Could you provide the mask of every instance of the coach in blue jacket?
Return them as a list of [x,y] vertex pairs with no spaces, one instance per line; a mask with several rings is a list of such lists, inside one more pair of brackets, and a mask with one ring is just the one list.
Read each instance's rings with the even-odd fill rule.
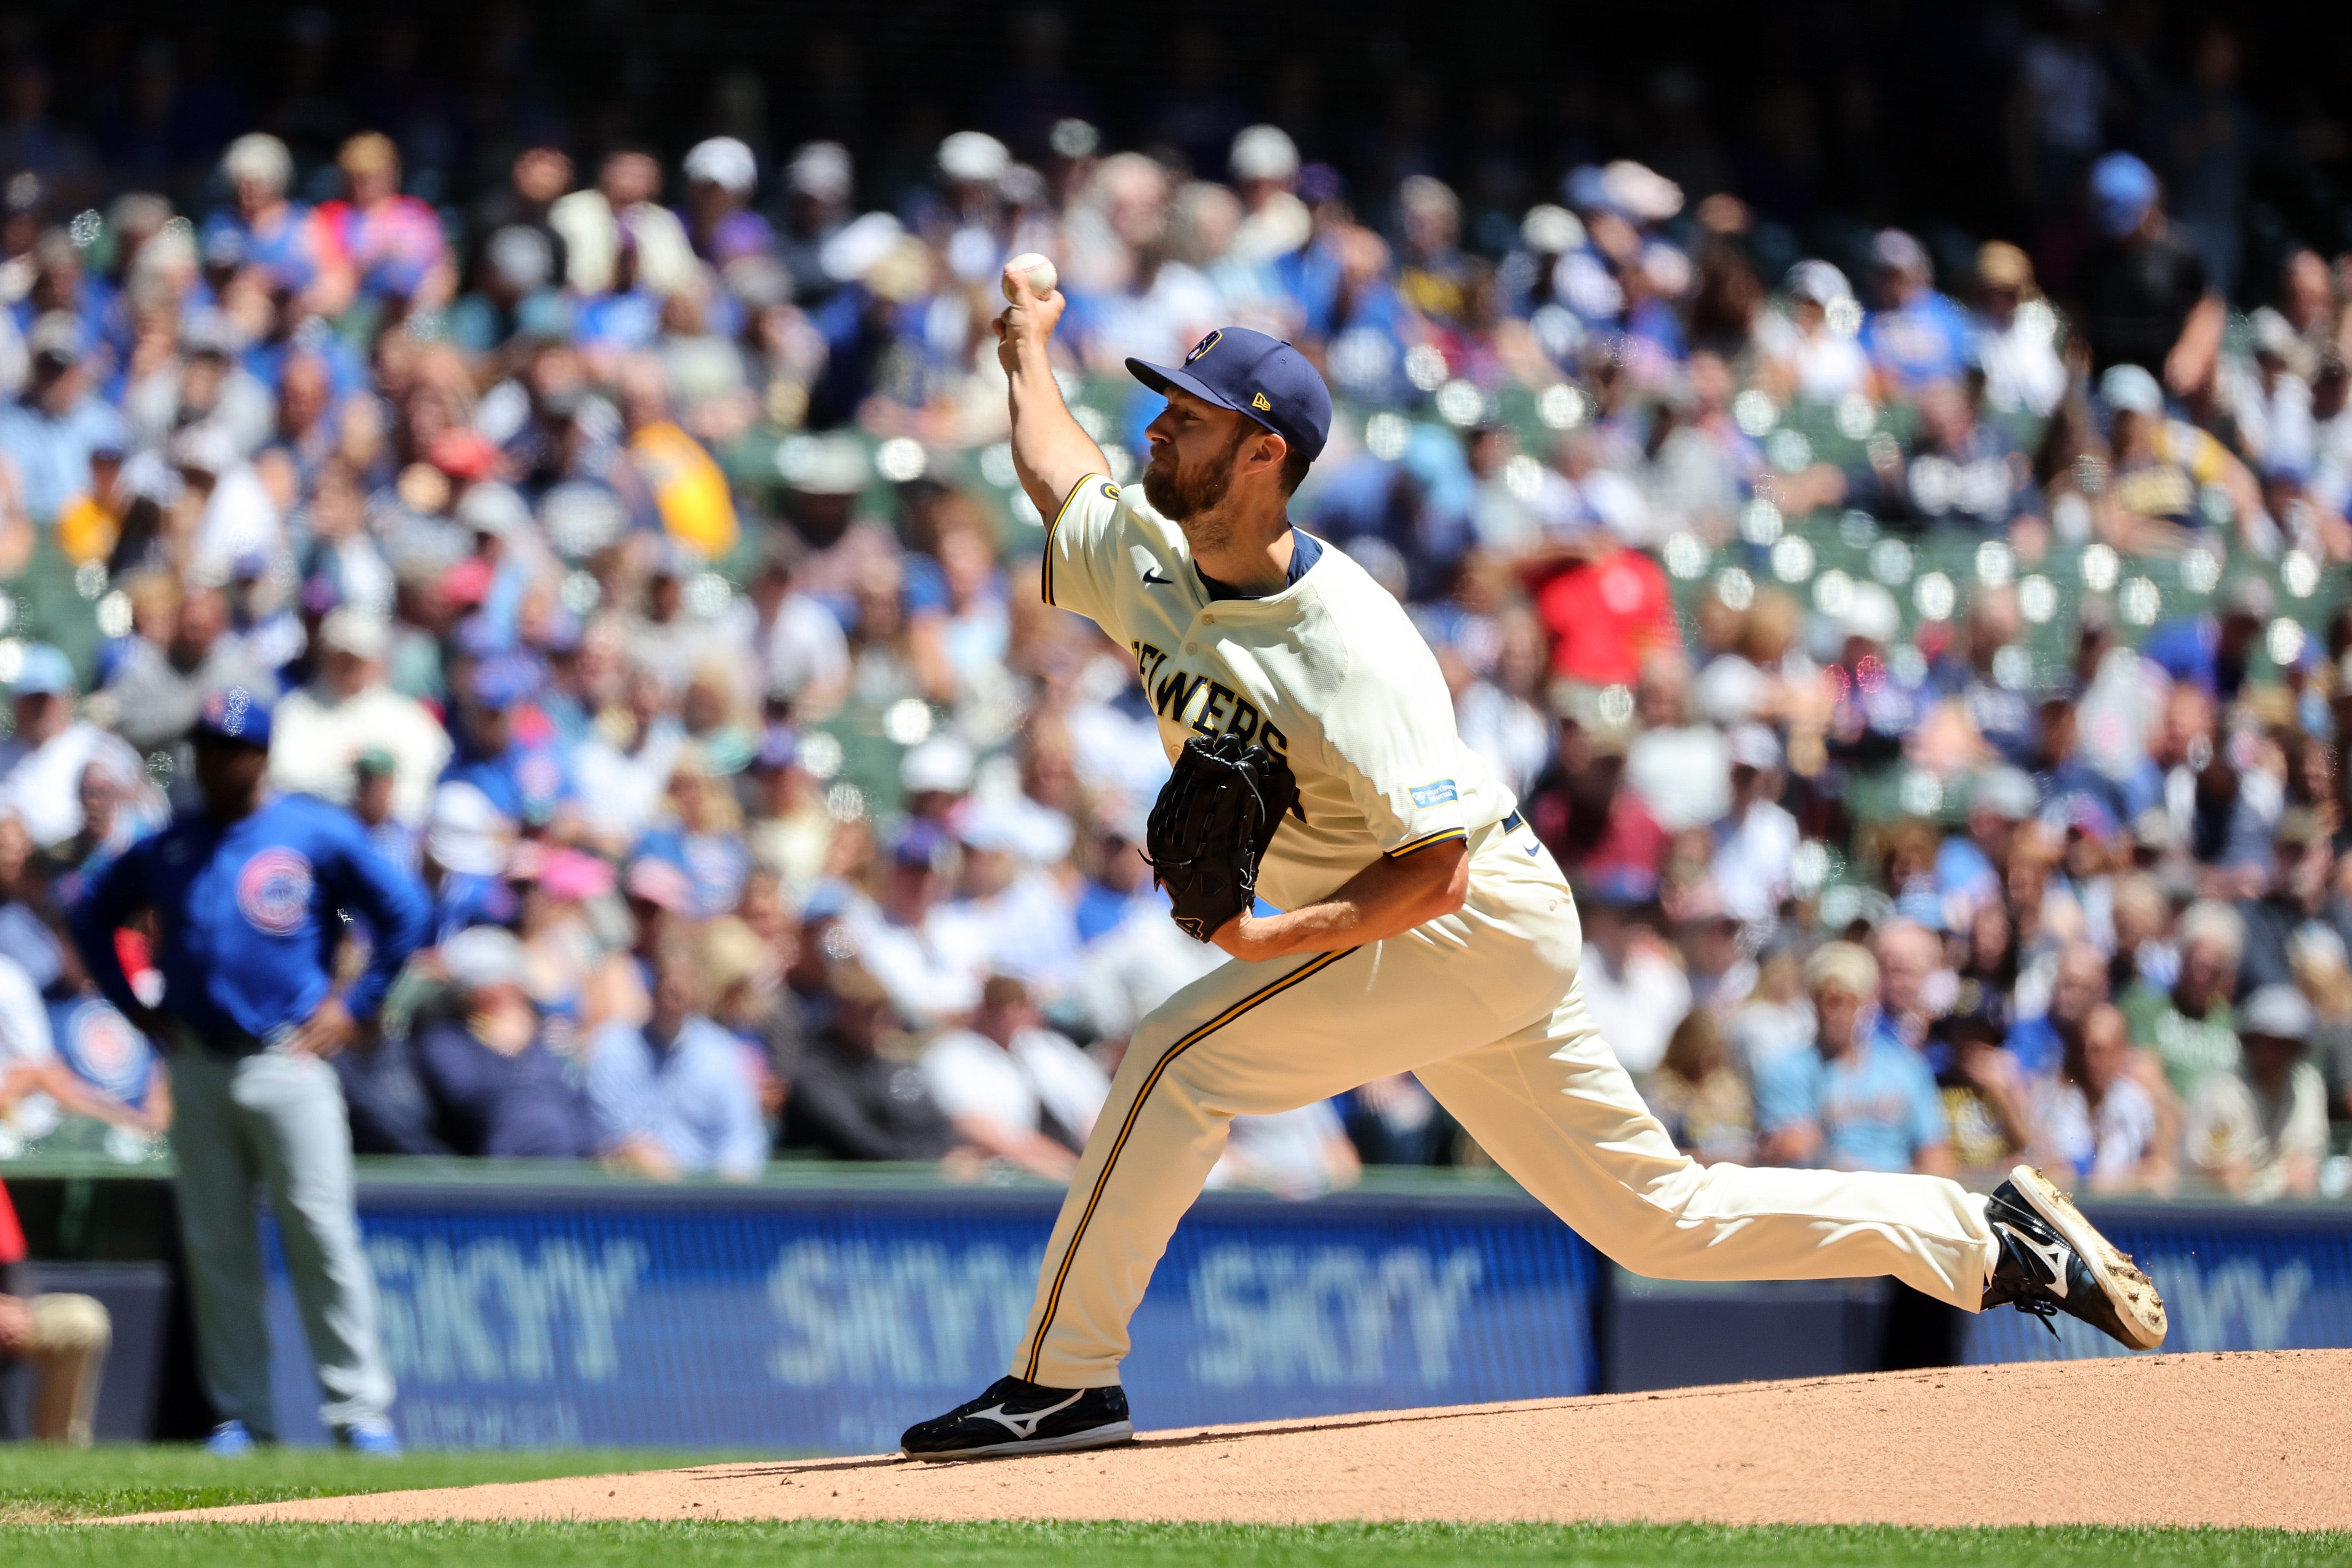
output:
[[[319,800],[265,792],[271,713],[262,693],[234,686],[209,695],[195,727],[194,767],[204,805],[123,853],[97,880],[74,915],[75,934],[87,969],[116,1005],[171,1049],[176,1111],[172,1135],[202,1378],[220,1417],[211,1447],[232,1455],[275,1437],[255,1189],[267,1184],[319,1382],[323,1422],[342,1444],[373,1453],[399,1451],[388,1415],[394,1389],[380,1347],[373,1280],[357,1233],[350,1132],[338,1080],[327,1060],[351,1040],[426,933],[428,901],[415,879],[377,854],[356,818]],[[142,910],[157,916],[156,963],[165,984],[160,1007],[148,1007],[134,995],[117,956],[115,932]],[[338,950],[355,916],[374,937],[364,971],[343,990],[336,983]]]

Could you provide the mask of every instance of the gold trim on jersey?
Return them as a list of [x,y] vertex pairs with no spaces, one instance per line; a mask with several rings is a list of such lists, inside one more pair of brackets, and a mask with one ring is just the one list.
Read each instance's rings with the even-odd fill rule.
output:
[[1178,1056],[1254,1008],[1358,951],[1351,948],[1321,955],[1235,1003],[1215,1017],[1177,1040],[1158,1060],[1129,1107],[1071,1237],[1055,1277],[1022,1377],[1034,1382],[1046,1336],[1058,1310],[1059,1301],[1076,1253],[1149,1095]]
[[1116,500],[1118,492],[1106,473],[1089,472],[1074,484],[1046,528],[1044,554],[1041,564],[1041,597],[1047,606],[1058,607],[1052,586],[1054,537],[1058,525],[1081,490],[1089,483],[1100,478],[1109,489],[1109,499]]
[[1436,845],[1455,840],[1466,840],[1468,831],[1461,826],[1444,829],[1384,852],[1388,858],[1402,858]]

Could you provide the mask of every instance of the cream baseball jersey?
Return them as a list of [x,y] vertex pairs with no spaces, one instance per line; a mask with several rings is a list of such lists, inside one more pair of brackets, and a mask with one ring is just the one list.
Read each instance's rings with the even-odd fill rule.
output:
[[1299,908],[1329,894],[1380,855],[1402,856],[1473,833],[1510,815],[1515,802],[1480,758],[1459,739],[1450,692],[1433,656],[1399,603],[1340,551],[1327,548],[1297,580],[1266,597],[1211,599],[1179,528],[1148,505],[1139,485],[1125,489],[1097,474],[1076,484],[1049,527],[1043,574],[1045,601],[1090,617],[1130,651],[1171,761],[1190,736],[1233,731],[1285,754],[1300,785],[1299,809],[1277,830],[1259,874],[1259,894],[1276,908]]

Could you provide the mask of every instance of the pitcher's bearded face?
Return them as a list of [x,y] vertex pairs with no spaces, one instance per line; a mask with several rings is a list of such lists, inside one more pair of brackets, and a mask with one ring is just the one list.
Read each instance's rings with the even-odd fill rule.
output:
[[1199,450],[1208,443],[1197,439],[1155,441],[1142,478],[1146,498],[1156,510],[1180,524],[1195,521],[1216,507],[1227,494],[1240,446],[1251,427],[1248,422],[1236,417],[1228,439],[1206,453]]

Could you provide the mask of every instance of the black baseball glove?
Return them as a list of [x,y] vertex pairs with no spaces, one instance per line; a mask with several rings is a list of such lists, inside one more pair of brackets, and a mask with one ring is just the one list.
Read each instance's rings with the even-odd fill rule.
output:
[[1294,808],[1298,797],[1297,783],[1285,757],[1268,749],[1228,733],[1189,739],[1149,816],[1146,850],[1157,883],[1170,890],[1176,924],[1196,940],[1206,943],[1231,917],[1253,907],[1258,867],[1284,816]]

